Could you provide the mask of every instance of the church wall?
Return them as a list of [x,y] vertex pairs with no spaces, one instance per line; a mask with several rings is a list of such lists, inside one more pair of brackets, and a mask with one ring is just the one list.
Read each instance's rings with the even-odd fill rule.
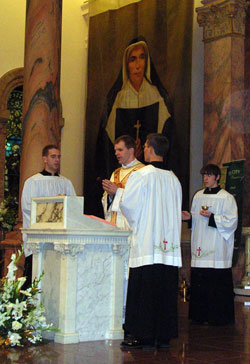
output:
[[83,191],[83,169],[84,137],[85,113],[86,86],[87,68],[87,46],[88,28],[81,9],[84,0],[63,0],[62,27],[61,70],[61,87],[62,113],[65,123],[62,132],[62,174],[70,178],[75,187],[77,195],[82,195]]
[[24,63],[24,45],[25,27],[25,23],[26,1],[22,0],[10,2],[9,0],[1,0],[0,5],[0,37],[1,41],[0,52],[0,77],[12,69],[16,68],[23,67]]

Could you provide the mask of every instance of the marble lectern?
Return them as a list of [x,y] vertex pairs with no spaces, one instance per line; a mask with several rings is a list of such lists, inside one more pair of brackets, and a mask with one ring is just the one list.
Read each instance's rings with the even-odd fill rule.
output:
[[128,255],[129,240],[130,232],[121,230],[114,225],[92,216],[83,215],[83,197],[64,196],[32,198],[31,223],[30,228],[22,229],[22,232],[27,234],[27,246],[33,253],[33,278],[39,276],[44,270],[44,275],[41,282],[42,295],[41,299],[46,311],[47,322],[52,322],[60,331],[46,337],[53,338],[57,342],[65,344],[85,341],[123,338],[122,322],[123,302],[124,268]]

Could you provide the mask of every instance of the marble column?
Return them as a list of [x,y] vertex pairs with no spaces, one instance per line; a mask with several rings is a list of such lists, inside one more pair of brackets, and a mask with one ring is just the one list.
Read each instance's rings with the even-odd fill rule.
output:
[[[246,146],[245,136],[247,132],[245,121],[245,107],[246,95],[244,81],[245,45],[245,25],[247,4],[246,0],[202,0],[203,6],[196,9],[198,14],[197,18],[199,25],[203,27],[204,53],[204,137],[203,158],[204,164],[209,163],[214,163],[221,166],[223,163],[246,158]],[[245,216],[245,224],[249,223],[249,216]]]
[[44,146],[48,144],[53,144],[60,145],[60,72],[61,38],[62,0],[27,0],[26,15],[25,51],[24,70],[23,109],[23,137],[21,161],[20,174],[20,196],[24,182],[29,176],[43,169],[41,153]]

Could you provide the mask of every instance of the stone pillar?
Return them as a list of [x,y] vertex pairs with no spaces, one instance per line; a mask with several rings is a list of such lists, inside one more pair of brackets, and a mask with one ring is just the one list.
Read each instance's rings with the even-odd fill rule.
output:
[[[246,145],[245,136],[248,132],[244,121],[245,113],[245,95],[244,74],[245,52],[244,44],[245,38],[245,24],[247,4],[246,0],[202,0],[204,6],[196,9],[198,14],[197,18],[199,25],[203,27],[204,53],[204,137],[203,158],[204,164],[209,163],[214,163],[221,166],[223,163],[246,158]],[[244,226],[249,223],[248,218],[245,216]]]
[[42,150],[45,145],[50,144],[60,145],[60,71],[61,37],[62,0],[27,0],[26,15],[25,51],[24,70],[23,109],[23,137],[21,161],[20,174],[20,196],[22,190],[23,184],[26,179],[33,174],[42,170],[43,166],[41,155]]

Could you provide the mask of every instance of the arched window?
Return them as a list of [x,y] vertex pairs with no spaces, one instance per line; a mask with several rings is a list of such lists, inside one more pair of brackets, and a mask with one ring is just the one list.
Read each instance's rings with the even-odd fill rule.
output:
[[6,130],[6,139],[5,166],[5,190],[4,195],[5,199],[9,197],[17,197],[18,201],[19,183],[20,155],[21,150],[22,134],[22,109],[23,89],[21,85],[12,91],[10,95],[8,100],[7,107],[10,112],[10,116],[7,123]]
[[22,137],[22,110],[23,90],[23,86],[17,86],[10,94],[7,104],[7,108],[10,112],[10,116],[7,123],[6,128],[5,158],[4,194],[4,205],[8,210],[4,217],[4,221],[2,222],[3,228],[11,230],[16,223],[16,219],[18,214],[19,186],[20,164],[20,160]]

